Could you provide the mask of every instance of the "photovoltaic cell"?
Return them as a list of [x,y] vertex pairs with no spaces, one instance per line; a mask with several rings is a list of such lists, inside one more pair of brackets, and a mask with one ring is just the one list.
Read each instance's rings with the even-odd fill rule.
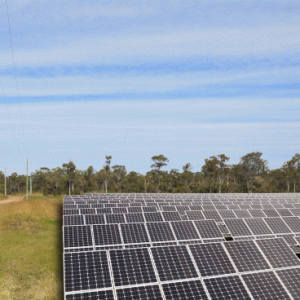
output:
[[159,222],[157,223],[147,223],[146,226],[147,226],[150,237],[153,242],[164,241],[170,241],[175,240],[175,238],[173,234],[169,223],[167,222]]
[[64,248],[73,247],[78,247],[93,246],[93,244],[90,226],[66,226],[63,228],[64,240]]
[[246,210],[235,210],[234,212],[238,219],[239,218],[244,218],[244,219],[248,218],[252,218],[252,217],[248,211]]
[[93,228],[95,243],[98,246],[103,245],[107,245],[122,244],[121,236],[119,230],[119,228],[117,224],[109,224],[105,225],[93,225]]
[[136,287],[121,289],[117,289],[117,299],[120,300],[142,300],[140,299],[147,300],[163,300],[160,290],[158,285],[148,285],[146,286]]
[[123,240],[125,244],[138,243],[148,243],[149,241],[146,229],[144,223],[131,223],[129,224],[121,224],[121,230],[123,238]]
[[65,292],[96,289],[112,287],[107,257],[105,251],[97,251],[93,252],[68,253],[64,254],[65,278]]
[[263,252],[271,264],[274,268],[286,267],[295,266],[299,266],[300,262],[297,257],[286,243],[282,238],[278,238],[276,239],[257,240],[256,242]]
[[204,282],[207,288],[212,300],[218,300],[222,299],[231,300],[251,300],[251,298],[248,293],[242,282],[238,276],[230,276],[228,277],[212,278],[208,279],[204,279]]
[[254,299],[267,300],[289,300],[291,299],[280,282],[277,278],[274,273],[270,271],[271,272],[265,272],[250,274],[242,275],[243,280],[244,280]]
[[186,299],[193,300],[208,300],[208,298],[206,294],[202,284],[200,280],[196,280],[198,281],[188,281],[172,283],[164,284],[162,285],[166,300],[188,300]]
[[226,274],[235,273],[235,270],[230,260],[225,251],[220,243],[213,243],[209,244],[202,244],[190,245],[189,247],[191,251],[198,268],[200,272],[203,277],[208,276],[219,275]]
[[298,299],[300,294],[300,286],[299,282],[300,274],[300,269],[298,268],[294,268],[292,269],[288,269],[277,271],[276,272],[282,281],[289,292],[294,298],[294,299]]
[[258,248],[253,241],[237,241],[229,243],[223,243],[231,257],[239,272],[242,272],[258,270],[270,269],[270,267]]
[[275,209],[264,209],[263,211],[267,217],[279,217],[279,215]]
[[169,246],[167,247],[157,247],[151,249],[158,273],[161,281],[168,281],[182,279],[194,278],[198,277],[197,273],[195,269],[191,258],[185,246]]
[[114,282],[116,286],[122,286],[140,284],[148,283],[152,282],[156,282],[156,278],[148,250],[147,248],[138,248],[134,249],[116,250],[111,250],[110,253],[111,262],[114,278]]
[[199,236],[195,227],[191,221],[183,221],[179,222],[170,222],[171,225],[176,236],[177,240],[185,240],[196,239],[200,239],[200,236]]
[[198,221],[194,221],[195,224],[200,234],[201,238],[205,239],[210,238],[219,238],[223,237],[223,235],[217,225],[214,220],[202,220]]
[[107,300],[114,300],[113,290],[105,290],[105,291],[87,292],[86,293],[70,294],[66,295],[66,300]]

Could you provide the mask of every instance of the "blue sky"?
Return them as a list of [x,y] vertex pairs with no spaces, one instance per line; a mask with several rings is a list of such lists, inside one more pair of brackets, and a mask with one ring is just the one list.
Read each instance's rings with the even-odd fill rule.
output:
[[299,98],[300,6],[298,1],[187,1],[63,1],[21,0],[7,1],[12,36],[12,45],[10,39],[5,0],[0,0],[0,136],[0,169],[8,168],[8,172],[25,173],[25,158],[30,158],[31,170],[46,166],[51,168],[62,165],[71,158],[81,170],[92,164],[98,171],[103,165],[105,155],[113,155],[112,164],[124,164],[128,169],[143,173],[149,170],[152,155],[165,154],[170,161],[167,169],[180,168],[189,161],[196,172],[200,170],[206,157],[223,153],[231,157],[230,163],[237,163],[240,157],[252,151],[262,151],[271,168],[277,168],[299,151],[300,139],[300,102]]

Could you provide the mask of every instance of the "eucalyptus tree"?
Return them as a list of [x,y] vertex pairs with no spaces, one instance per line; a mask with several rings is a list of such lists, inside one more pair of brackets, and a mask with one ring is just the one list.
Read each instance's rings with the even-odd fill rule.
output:
[[127,172],[125,166],[121,165],[114,165],[113,167],[112,165],[114,179],[115,179],[117,190],[119,191],[121,183],[124,179],[126,176]]
[[267,165],[267,161],[261,158],[262,154],[261,152],[253,152],[248,154],[247,154],[240,159],[241,171],[243,177],[246,183],[247,187],[248,193],[252,193],[253,189],[253,184],[255,180],[255,177],[258,176],[262,175],[268,171]]
[[300,176],[300,154],[296,153],[291,159],[284,164],[283,168],[285,171],[287,175],[288,181],[288,191],[289,189],[289,180],[290,178],[293,182],[293,188],[294,194],[296,191],[296,181],[299,180]]
[[209,157],[211,158],[205,159],[205,163],[202,167],[202,173],[204,177],[208,184],[210,193],[212,193],[212,191],[217,181],[216,179],[217,167],[218,162],[216,157],[214,156]]
[[169,162],[168,158],[161,154],[161,155],[154,156],[151,158],[154,163],[150,167],[154,169],[152,171],[156,178],[157,184],[157,191],[159,194],[159,187],[161,183],[162,178],[163,180],[163,176],[161,173],[160,169],[165,166],[167,166],[167,162]]
[[76,173],[76,166],[73,161],[69,160],[69,163],[66,163],[62,165],[63,169],[65,170],[68,182],[69,190],[69,195],[71,195],[71,189],[73,192],[74,188]]
[[113,176],[110,165],[111,163],[112,156],[105,156],[106,159],[105,164],[103,167],[104,168],[100,170],[99,173],[100,178],[102,179],[105,187],[105,191],[107,194],[108,190],[108,184],[111,179]]

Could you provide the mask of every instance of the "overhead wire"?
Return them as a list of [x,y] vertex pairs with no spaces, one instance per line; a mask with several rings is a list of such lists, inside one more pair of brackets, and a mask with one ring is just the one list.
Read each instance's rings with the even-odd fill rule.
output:
[[[21,158],[22,158],[21,152],[19,147],[18,144],[14,130],[12,124],[10,113],[8,107],[7,101],[3,86],[1,78],[1,75],[0,77],[0,86],[2,93],[2,94],[6,108],[7,114],[8,116],[11,129],[13,138],[14,138],[18,152]],[[1,129],[1,133],[4,139],[4,136]],[[6,143],[9,148],[9,146],[11,144],[8,143]],[[13,151],[10,151],[11,155],[13,155],[12,152]]]
[[[10,40],[11,50],[13,62],[13,66],[15,83],[16,87],[17,97],[20,103],[19,91],[16,68],[15,61],[15,59],[13,47],[13,43],[11,29],[9,14],[8,6],[8,2],[9,1],[5,0],[6,11],[8,23]],[[20,108],[18,106],[19,110],[20,118],[21,122],[23,135],[23,140],[24,146],[26,153],[27,158],[28,156],[28,155],[26,143],[24,127],[22,115]]]

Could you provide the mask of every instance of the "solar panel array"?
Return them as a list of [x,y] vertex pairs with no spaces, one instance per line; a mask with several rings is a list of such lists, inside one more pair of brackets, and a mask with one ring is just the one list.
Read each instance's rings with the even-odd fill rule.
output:
[[300,260],[297,256],[300,252],[300,194],[86,194],[81,196],[68,196],[64,198],[63,220],[64,272],[64,291],[66,300],[89,299],[125,300],[134,299],[161,299],[165,300],[186,299],[299,299]]

